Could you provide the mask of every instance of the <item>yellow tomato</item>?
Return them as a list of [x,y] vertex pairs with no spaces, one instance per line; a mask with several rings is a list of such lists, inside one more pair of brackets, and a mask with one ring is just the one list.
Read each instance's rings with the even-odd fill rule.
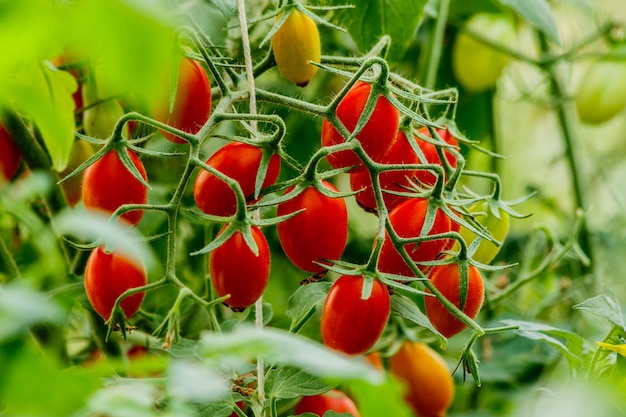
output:
[[603,123],[613,118],[626,107],[626,61],[610,60],[603,60],[593,63],[583,77],[577,94],[575,98],[575,102],[579,116],[581,121],[591,124],[598,124]]
[[[489,207],[488,202],[483,201],[474,204],[468,210],[472,215],[478,224],[485,228],[495,240],[502,243],[508,234],[510,222],[510,217],[508,213],[501,209],[497,209],[499,218],[495,215]],[[488,264],[494,259],[500,248],[500,247],[488,240],[482,238],[477,249],[471,258],[483,264]],[[460,227],[459,232],[464,239],[468,246],[479,236],[464,227]]]
[[458,34],[452,50],[452,63],[454,75],[462,87],[469,91],[478,92],[493,88],[503,69],[509,63],[510,59],[506,54],[497,50],[466,33],[465,29],[475,33],[497,44],[510,48],[514,46],[516,38],[516,31],[511,21],[503,15],[483,13],[479,13],[470,17]]
[[420,417],[444,417],[454,398],[454,383],[449,369],[443,358],[426,344],[409,341],[405,341],[398,352],[390,358],[390,371],[397,379],[405,384],[405,392],[404,397],[407,402]]
[[313,19],[298,10],[292,10],[287,18],[272,38],[272,45],[273,51],[278,68],[285,78],[302,87],[306,86],[310,80],[316,73],[318,69],[316,66],[310,64],[309,61],[320,62],[321,56],[321,47],[318,29]]

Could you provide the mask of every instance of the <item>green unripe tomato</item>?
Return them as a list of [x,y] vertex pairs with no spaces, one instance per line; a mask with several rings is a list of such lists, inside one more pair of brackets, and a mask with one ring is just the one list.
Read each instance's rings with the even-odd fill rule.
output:
[[499,14],[478,13],[469,18],[456,37],[452,53],[452,65],[454,74],[460,85],[465,89],[472,92],[480,92],[493,88],[503,69],[510,62],[510,57],[464,32],[467,30],[476,33],[493,42],[512,49],[516,41],[516,30],[513,24],[506,16]]
[[[491,210],[487,201],[481,201],[471,206],[468,210],[472,215],[478,224],[484,227],[496,241],[502,243],[508,234],[510,222],[510,217],[508,213],[501,209],[497,208],[496,210],[499,217]],[[472,258],[477,261],[484,264],[489,264],[495,257],[501,248],[492,242],[482,238],[480,243]],[[468,246],[479,236],[461,225],[459,232]]]
[[626,61],[612,60],[607,59],[594,62],[589,68],[583,77],[577,94],[575,98],[576,107],[581,121],[590,124],[601,124],[613,118],[626,107]]

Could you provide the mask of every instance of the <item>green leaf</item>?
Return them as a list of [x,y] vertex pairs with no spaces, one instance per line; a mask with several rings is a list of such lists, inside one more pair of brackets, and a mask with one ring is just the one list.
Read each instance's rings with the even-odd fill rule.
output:
[[623,315],[620,303],[615,294],[615,293],[606,286],[604,286],[604,294],[588,299],[572,307],[573,308],[589,312],[608,321],[612,324],[626,330],[626,326]]
[[590,348],[589,343],[577,334],[569,331],[553,327],[545,324],[513,320],[502,320],[507,325],[517,326],[520,328],[515,332],[523,337],[533,340],[541,341],[555,348],[561,352],[567,360],[571,370],[575,373],[581,368],[584,353],[589,352]]
[[42,62],[34,63],[24,66],[13,75],[11,84],[5,88],[4,93],[10,98],[11,104],[21,112],[32,118],[40,132],[52,160],[52,167],[58,171],[63,171],[68,163],[73,144],[75,123],[74,116],[74,102],[72,96],[77,87],[76,82],[72,75],[65,71],[58,70]]
[[198,352],[206,358],[211,359],[225,366],[246,364],[251,358],[260,357],[269,363],[277,365],[288,365],[297,367],[313,375],[325,378],[341,378],[346,380],[361,379],[376,383],[380,381],[381,375],[364,362],[358,362],[349,357],[330,350],[320,344],[301,336],[273,328],[260,329],[246,325],[241,325],[231,332],[219,334],[206,332],[202,335],[199,343]]
[[94,415],[105,415],[113,417],[129,416],[138,417],[150,417],[158,415],[154,409],[155,402],[159,395],[159,387],[154,384],[145,384],[137,383],[131,380],[121,380],[123,382],[108,386],[96,392],[90,399],[87,409]]
[[288,308],[286,312],[287,317],[291,318],[291,329],[292,329],[309,316],[314,308],[321,308],[322,305],[331,286],[331,283],[327,282],[315,282],[299,287],[290,297],[288,301]]
[[363,54],[378,42],[383,35],[389,35],[392,40],[390,49],[387,57],[390,62],[397,62],[402,58],[422,19],[427,0],[389,0],[369,1],[339,0],[331,3],[335,5],[354,5],[354,8],[336,10],[336,20],[339,25],[345,27],[349,32]]
[[427,329],[437,336],[438,336],[442,347],[445,347],[447,343],[447,339],[436,330],[432,325],[429,319],[411,299],[403,295],[396,293],[391,298],[391,314],[405,319],[411,322]]
[[169,394],[180,400],[199,403],[212,401],[227,397],[230,391],[230,386],[226,379],[213,370],[196,361],[177,361],[172,364],[168,370],[168,378],[167,382]]
[[499,0],[501,4],[511,7],[515,11],[530,24],[546,35],[549,40],[560,45],[560,41],[554,15],[547,0]]
[[302,395],[307,396],[320,394],[327,391],[331,388],[320,379],[300,369],[288,366],[284,366],[278,368],[268,376],[266,383],[266,391],[269,397],[273,397],[279,399],[292,399]]
[[402,386],[394,379],[387,377],[383,383],[378,385],[373,385],[363,381],[351,381],[346,384],[352,397],[358,405],[359,410],[362,417],[378,417],[383,416],[406,417],[414,416],[408,408],[402,397]]
[[64,317],[62,310],[49,298],[44,295],[22,285],[16,284],[3,285],[0,289],[0,342],[11,339],[16,336],[23,333],[34,324],[43,323],[52,323],[61,324]]
[[205,0],[206,3],[217,8],[222,15],[227,21],[234,17],[236,12],[236,0]]

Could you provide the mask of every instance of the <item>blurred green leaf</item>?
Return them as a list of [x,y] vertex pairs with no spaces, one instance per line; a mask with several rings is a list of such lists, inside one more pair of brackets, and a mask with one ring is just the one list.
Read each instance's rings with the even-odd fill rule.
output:
[[602,318],[614,325],[626,330],[623,314],[620,303],[613,291],[606,286],[604,286],[604,294],[602,294],[586,300],[572,307],[574,308],[588,312]]
[[64,317],[62,310],[50,298],[27,287],[18,283],[14,283],[0,287],[0,342],[10,339],[25,332],[34,324],[47,323],[61,324]]
[[217,400],[228,396],[230,387],[227,381],[221,375],[198,362],[184,361],[177,361],[172,364],[168,370],[168,393],[180,400],[199,403]]
[[269,363],[296,366],[309,373],[319,377],[351,379],[361,379],[376,383],[380,381],[380,375],[367,364],[353,361],[350,357],[332,351],[320,344],[295,334],[291,334],[282,330],[271,328],[260,329],[246,325],[241,325],[232,332],[219,334],[211,333],[205,333],[201,336],[198,352],[207,358],[212,359],[225,366],[247,363],[251,358],[260,357]]
[[210,5],[216,7],[225,19],[229,20],[235,16],[236,2],[235,0],[204,0]]
[[330,387],[317,377],[311,375],[297,368],[287,366],[283,366],[270,373],[266,381],[266,392],[269,397],[281,399],[292,399],[302,395],[310,396],[320,394],[326,392]]
[[557,44],[560,44],[559,36],[554,15],[547,0],[499,0],[503,5],[511,7],[514,10],[529,23],[537,29],[545,34],[549,40]]
[[159,387],[154,384],[138,383],[131,381],[121,381],[116,384],[111,385],[97,391],[89,400],[87,410],[96,415],[106,415],[112,417],[150,417],[158,415],[154,407],[155,401],[158,397],[159,393]]
[[397,62],[402,58],[422,19],[427,0],[384,0],[373,2],[356,2],[352,0],[339,0],[331,3],[335,5],[352,5],[356,7],[335,11],[337,23],[347,29],[363,54],[379,41],[383,35],[389,35],[392,40],[387,58],[392,62]]
[[387,377],[383,383],[379,385],[375,385],[362,381],[356,381],[348,382],[347,386],[351,396],[357,404],[362,417],[378,417],[383,416],[406,417],[414,416],[408,408],[402,397],[402,386],[394,379]]

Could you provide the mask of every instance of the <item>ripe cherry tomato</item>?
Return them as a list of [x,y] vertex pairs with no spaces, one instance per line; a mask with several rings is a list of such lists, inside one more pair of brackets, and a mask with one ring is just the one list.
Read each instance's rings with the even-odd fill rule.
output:
[[370,297],[365,300],[361,299],[362,289],[364,281],[363,276],[354,276],[342,275],[331,287],[323,307],[321,317],[321,333],[324,344],[333,349],[352,355],[358,355],[364,353],[374,345],[384,330],[390,311],[390,301],[389,294],[385,286],[380,281],[374,280]]
[[405,384],[404,399],[413,409],[415,413],[421,417],[443,417],[450,406],[454,396],[454,383],[449,369],[443,358],[426,344],[409,341],[404,341],[399,351],[390,358],[390,371],[399,380]]
[[[450,301],[460,309],[460,274],[458,264],[448,264],[434,267],[429,277],[433,285]],[[448,338],[453,336],[465,329],[466,325],[453,316],[435,296],[427,296],[425,299],[425,310],[428,317],[435,328],[443,335]],[[461,310],[472,319],[476,317],[482,305],[484,297],[484,289],[483,280],[478,269],[471,265],[468,265],[468,281],[466,298],[464,308]]]
[[[116,152],[112,150],[107,153],[100,159],[85,170],[82,190],[83,202],[87,208],[112,213],[124,204],[147,204],[147,188],[127,170]],[[137,225],[143,216],[143,210],[135,210],[123,213],[120,217],[133,225]],[[147,180],[146,172],[142,162],[134,151],[126,149],[127,154],[143,178]]]
[[[503,69],[510,62],[510,57],[504,53],[500,52],[461,30],[458,34],[452,50],[452,66],[455,77],[467,91],[478,92],[493,88]],[[464,25],[464,29],[476,33],[493,42],[508,48],[513,48],[516,41],[516,30],[512,23],[506,16],[499,14],[478,13],[472,16]]]
[[314,20],[305,14],[296,9],[292,9],[287,18],[272,38],[272,47],[278,68],[285,78],[301,87],[305,87],[316,73],[319,68],[309,63],[309,61],[320,62],[321,58],[321,50],[320,39],[318,29]]
[[[252,198],[254,194],[255,183],[262,156],[262,150],[250,144],[238,142],[231,142],[221,148],[208,159],[206,163],[220,172],[238,181],[246,198]],[[194,186],[194,199],[199,208],[205,213],[218,216],[233,216],[236,212],[236,197],[235,193],[228,184],[206,170],[201,170],[197,177]],[[265,179],[263,183],[263,188],[275,183],[278,177],[280,169],[280,158],[276,155],[272,155]]]
[[[319,262],[323,259],[335,260],[340,258],[346,245],[348,234],[348,217],[346,204],[343,198],[331,198],[324,195],[314,187],[310,186],[294,198],[278,205],[276,214],[280,216],[296,212],[303,209],[304,211],[282,222],[277,224],[278,238],[287,257],[299,268],[309,272],[320,272],[327,269],[313,262]],[[328,189],[337,192],[337,188],[324,180],[323,185]]]
[[322,394],[311,396],[304,396],[297,404],[294,411],[294,415],[299,415],[307,412],[312,413],[320,417],[323,417],[327,411],[333,411],[337,413],[349,413],[355,417],[360,417],[360,414],[354,402],[344,393],[336,389],[334,389]]
[[[173,127],[192,134],[196,134],[209,118],[211,107],[211,91],[210,82],[207,74],[198,62],[184,57],[179,63],[177,88],[172,112],[170,112],[170,103],[169,94],[170,90],[169,81],[165,90],[167,94],[152,110],[155,119]],[[162,130],[162,134],[173,143],[186,143],[183,139]]]
[[[211,280],[219,297],[229,294],[232,296],[224,302],[233,308],[245,308],[253,304],[263,293],[268,281],[270,270],[270,254],[268,244],[261,230],[255,226],[251,226],[252,236],[258,248],[258,252],[256,256],[245,241],[242,232],[238,230],[221,245],[211,252],[209,258],[209,268]],[[220,234],[225,230],[225,225]]]
[[[510,217],[508,213],[503,210],[496,208],[498,218],[495,213],[491,210],[487,201],[482,201],[472,205],[468,210],[479,224],[486,228],[493,237],[502,244],[508,233],[510,221]],[[489,264],[495,257],[501,248],[492,242],[482,238],[480,243],[472,258],[477,261],[484,264]],[[469,246],[479,236],[466,228],[461,226],[459,232]]]
[[622,60],[617,60],[605,59],[594,62],[589,68],[583,77],[577,94],[575,98],[575,102],[581,121],[591,124],[601,124],[613,118],[626,107],[626,61]]
[[[356,139],[360,141],[366,153],[376,161],[381,161],[395,139],[397,134],[399,123],[399,112],[384,96],[380,96],[376,103],[373,113],[361,131],[356,135]],[[357,82],[340,102],[336,111],[337,116],[350,132],[354,131],[366,104],[371,90],[371,85],[364,82]],[[329,164],[335,168],[342,168],[352,166],[358,166],[350,171],[354,172],[364,168],[357,154],[350,150],[333,153],[327,157]],[[321,142],[324,147],[342,143],[346,141],[328,120],[324,119],[322,126]]]
[[[147,281],[147,276],[144,266],[116,250],[107,254],[102,248],[98,247],[92,251],[87,262],[85,272],[85,287],[88,298],[94,309],[105,321],[109,319],[117,298],[127,290],[145,285]],[[127,319],[131,317],[139,310],[146,293],[141,292],[122,299],[120,305]]]
[[[82,140],[78,140],[74,143],[68,164],[65,170],[58,174],[60,178],[62,178],[68,175],[95,153],[93,147],[89,142]],[[61,184],[63,188],[69,205],[73,207],[81,200],[82,184],[85,170],[66,181]]]
[[[397,234],[404,238],[414,238],[419,236],[425,221],[428,207],[428,199],[415,198],[401,204],[392,210],[389,215],[389,220]],[[378,268],[382,272],[410,277],[415,277],[409,266],[403,259],[390,240],[387,232],[379,258]],[[404,246],[413,261],[418,262],[436,260],[439,254],[448,247],[450,239],[437,239],[422,242],[416,248],[414,242]],[[432,228],[427,235],[432,235],[450,232],[452,227],[450,220],[441,210],[437,210]],[[429,267],[422,265],[418,265],[419,269],[424,272],[429,271]]]
[[9,133],[1,123],[0,126],[0,184],[6,181],[10,181],[16,175],[22,159],[19,149]]

